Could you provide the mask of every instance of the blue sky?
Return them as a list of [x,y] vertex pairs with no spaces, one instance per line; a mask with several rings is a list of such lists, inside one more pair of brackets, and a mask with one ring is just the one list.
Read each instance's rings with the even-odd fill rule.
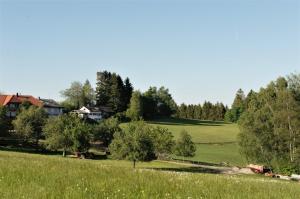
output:
[[18,92],[61,100],[59,92],[68,87],[72,81],[89,79],[95,85],[96,71],[107,70],[119,73],[124,77],[129,77],[133,83],[135,88],[144,91],[150,86],[167,86],[177,102],[198,103],[208,99],[213,102],[221,101],[227,104],[231,104],[236,91],[241,88],[248,92],[251,88],[257,90],[279,76],[284,76],[292,72],[300,72],[300,2],[296,0],[202,0],[197,1],[181,0],[124,1],[64,0],[30,0],[0,0],[0,91],[7,93],[14,93]]

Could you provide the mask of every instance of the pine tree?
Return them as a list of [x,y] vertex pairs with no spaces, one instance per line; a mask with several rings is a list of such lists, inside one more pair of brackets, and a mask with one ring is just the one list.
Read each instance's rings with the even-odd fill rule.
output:
[[96,102],[97,106],[107,106],[110,99],[111,85],[110,86],[111,80],[111,73],[107,71],[103,71],[105,72],[97,72],[97,77],[96,98]]
[[124,102],[124,109],[125,111],[128,107],[130,102],[130,100],[132,96],[133,91],[133,87],[131,83],[129,78],[126,78],[124,82],[124,86],[123,93],[122,101]]

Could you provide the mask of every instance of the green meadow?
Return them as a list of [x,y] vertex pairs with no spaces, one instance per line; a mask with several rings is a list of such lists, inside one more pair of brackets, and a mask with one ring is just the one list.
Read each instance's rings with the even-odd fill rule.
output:
[[102,160],[84,160],[65,158],[58,156],[42,155],[0,151],[0,194],[2,199],[6,199],[31,198],[31,199],[56,198],[60,199],[65,198],[73,199],[82,198],[134,198],[155,198],[159,199],[164,198],[184,198],[188,199],[197,198],[242,198],[246,199],[260,198],[297,198],[300,194],[300,183],[281,181],[257,176],[209,174],[211,172],[200,168],[160,162],[156,161],[148,163],[137,163],[137,169],[132,169],[132,163],[124,161]]
[[[175,139],[177,138],[182,130],[186,130],[192,136],[193,140],[197,145],[197,149],[195,157],[191,158],[184,158],[190,160],[216,164],[225,163],[235,166],[242,166],[246,165],[246,162],[240,154],[237,142],[237,137],[239,130],[237,124],[233,124],[227,123],[220,121],[205,121],[185,119],[176,119],[163,119],[152,121],[148,121],[149,124],[153,126],[160,126],[169,129],[173,134]],[[182,157],[178,157],[174,156],[174,158],[183,159]]]

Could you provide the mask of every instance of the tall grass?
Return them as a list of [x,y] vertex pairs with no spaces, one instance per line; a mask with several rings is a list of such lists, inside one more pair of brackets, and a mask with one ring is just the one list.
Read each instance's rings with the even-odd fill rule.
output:
[[189,172],[189,168],[179,168],[188,172],[170,172],[182,166],[157,162],[138,164],[138,169],[134,170],[130,162],[122,161],[114,161],[110,160],[100,161],[69,159],[56,156],[48,156],[9,152],[0,152],[0,196],[2,199],[11,198],[15,199],[20,198],[68,198],[72,199],[81,198],[226,198],[299,198],[300,194],[300,184],[276,180],[271,180],[267,178],[244,176],[231,176],[201,173],[201,171],[197,171]]

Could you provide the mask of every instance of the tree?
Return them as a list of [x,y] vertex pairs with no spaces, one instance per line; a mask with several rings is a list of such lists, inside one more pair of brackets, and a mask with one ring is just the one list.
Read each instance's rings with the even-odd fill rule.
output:
[[13,120],[13,125],[17,135],[23,138],[27,141],[33,140],[35,141],[35,145],[38,146],[38,142],[39,140],[42,136],[42,130],[44,125],[45,125],[47,117],[47,114],[44,109],[40,107],[31,106],[27,109],[22,109],[20,113],[17,116],[15,120]]
[[173,114],[175,114],[177,110],[177,106],[170,93],[169,94],[169,90],[164,87],[160,87],[158,90],[156,87],[150,87],[143,95],[143,103],[144,117],[147,118],[152,118],[160,116],[165,117],[169,117]]
[[239,143],[241,147],[241,151],[249,161],[265,164],[272,167],[277,170],[288,169],[295,169],[300,171],[300,157],[299,153],[300,141],[300,101],[298,101],[292,90],[289,82],[284,78],[278,78],[275,82],[271,82],[266,88],[262,88],[259,93],[253,95],[248,103],[248,107],[240,119],[239,124],[241,131],[239,138]]
[[297,101],[299,102],[300,100],[300,72],[299,74],[295,74],[293,73],[287,77],[288,79],[288,86],[290,90],[294,96]]
[[211,113],[213,105],[211,102],[207,101],[205,101],[202,108],[202,119],[205,120],[211,120]]
[[87,152],[90,146],[91,130],[90,126],[84,123],[80,118],[75,115],[65,115],[54,118],[50,118],[43,129],[46,138],[45,143],[48,149],[55,150],[63,149],[63,156],[65,156],[67,150],[74,152]]
[[72,151],[76,153],[79,152],[84,152],[82,153],[88,152],[90,145],[91,134],[91,130],[92,130],[90,126],[86,124],[77,117],[75,116],[74,120],[68,125],[67,126],[65,130],[66,132],[67,133],[71,135],[71,138],[73,142],[72,149]]
[[179,106],[178,110],[179,114],[178,112],[177,115],[179,118],[187,118],[187,105],[183,103]]
[[0,137],[5,136],[9,135],[8,134],[9,126],[10,126],[9,124],[9,120],[8,120],[6,107],[2,106],[0,106]]
[[113,158],[118,159],[125,159],[129,160],[133,162],[134,169],[137,161],[150,161],[155,159],[154,149],[153,142],[151,136],[151,130],[149,126],[144,123],[146,122],[140,121],[135,121],[130,123],[125,130],[120,132],[116,133],[115,137],[109,148]]
[[97,72],[97,77],[96,98],[96,102],[97,106],[107,106],[108,102],[110,98],[110,85],[111,73],[107,72],[109,71],[104,71],[102,72]]
[[143,105],[143,117],[149,119],[153,118],[158,115],[158,105],[157,92],[157,88],[155,87],[151,87],[144,93],[143,94],[143,99],[142,97]]
[[96,101],[97,106],[108,106],[112,108],[113,109],[115,113],[122,112],[126,111],[128,107],[131,97],[133,90],[132,84],[130,82],[129,78],[126,78],[124,82],[120,75],[106,71],[102,71],[104,72],[98,72],[97,75],[96,99]]
[[158,91],[157,90],[158,106],[158,113],[160,116],[169,117],[173,114],[176,113],[177,107],[176,103],[175,102],[172,97],[173,96],[169,93],[169,89],[168,89],[164,87],[160,87]]
[[122,97],[122,101],[124,101],[124,110],[127,110],[129,103],[130,105],[130,100],[132,96],[133,91],[133,87],[131,83],[129,78],[126,78],[124,82],[124,88]]
[[194,115],[194,119],[201,119],[202,115],[202,109],[201,104],[199,104],[195,106]]
[[175,150],[175,154],[178,156],[188,157],[192,157],[195,156],[196,148],[195,144],[193,143],[192,138],[187,132],[188,131],[183,130],[180,134],[180,135],[177,141],[176,140]]
[[128,117],[132,120],[139,120],[143,115],[143,109],[142,96],[140,92],[139,91],[135,91],[132,95],[132,97],[130,101],[130,105],[126,113],[127,117]]
[[61,95],[66,99],[65,103],[67,103],[74,107],[75,107],[78,109],[83,106],[93,105],[95,96],[94,91],[88,80],[85,80],[87,81],[83,84],[77,81],[71,83],[71,87],[65,90],[61,91]]
[[61,95],[65,98],[66,98],[66,101],[71,104],[78,109],[79,108],[83,105],[82,97],[83,95],[82,88],[82,84],[80,82],[76,81],[71,83],[71,87],[63,91],[61,91]]
[[237,122],[242,114],[245,110],[246,109],[245,98],[246,100],[245,95],[242,89],[239,89],[236,94],[236,96],[232,105],[231,109],[227,111],[226,116],[226,120],[230,122]]
[[94,127],[93,132],[93,140],[96,141],[101,141],[105,147],[108,147],[111,143],[114,137],[115,133],[122,131],[119,125],[119,122],[117,118],[110,118],[100,122],[99,124]]
[[49,118],[44,128],[43,129],[45,136],[46,139],[45,142],[46,147],[51,150],[55,150],[62,149],[63,151],[63,157],[67,156],[66,155],[66,151],[72,148],[73,143],[71,135],[69,133],[66,128],[71,121],[67,115],[63,115],[63,116]]
[[173,139],[174,136],[172,134],[167,128],[157,127],[152,129],[151,128],[151,132],[153,143],[155,156],[159,159],[165,158],[167,156],[172,153],[172,150],[175,144],[174,140]]
[[124,109],[123,99],[122,98],[124,86],[123,82],[121,77],[115,73],[114,72],[111,76],[110,83],[110,89],[111,91],[109,97],[108,106],[113,108],[111,109],[113,109],[115,113],[124,111],[127,108]]
[[94,105],[95,97],[95,92],[89,81],[90,80],[86,80],[82,87],[82,104],[85,106],[92,106]]

